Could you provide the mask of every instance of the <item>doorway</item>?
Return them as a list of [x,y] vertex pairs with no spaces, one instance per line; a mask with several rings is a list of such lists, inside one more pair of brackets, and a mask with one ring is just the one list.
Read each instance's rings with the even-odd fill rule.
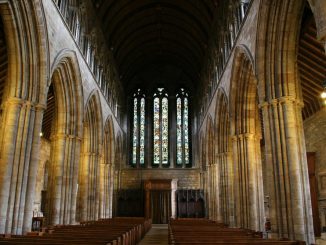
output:
[[146,218],[151,218],[153,224],[166,224],[169,222],[169,218],[172,217],[173,210],[172,210],[175,205],[173,205],[174,200],[173,195],[175,195],[172,186],[172,180],[146,180],[144,184],[145,194],[145,214]]

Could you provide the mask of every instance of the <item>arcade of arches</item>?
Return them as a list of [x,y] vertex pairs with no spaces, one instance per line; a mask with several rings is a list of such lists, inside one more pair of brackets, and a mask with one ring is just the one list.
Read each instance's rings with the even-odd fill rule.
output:
[[33,217],[44,217],[44,225],[69,224],[115,216],[147,216],[152,218],[154,223],[166,223],[170,217],[205,217],[237,227],[266,231],[266,223],[270,224],[269,236],[314,242],[326,228],[326,99],[320,96],[326,89],[326,2],[322,0],[159,0],[39,0],[27,1],[1,0],[0,8],[0,234],[25,234],[31,230]]

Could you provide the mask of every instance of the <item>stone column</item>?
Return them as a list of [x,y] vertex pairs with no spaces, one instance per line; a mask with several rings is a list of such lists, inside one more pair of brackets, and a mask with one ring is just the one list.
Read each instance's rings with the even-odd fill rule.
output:
[[208,218],[211,219],[212,219],[212,207],[213,205],[211,193],[211,166],[209,165],[207,165],[207,195],[208,212]]
[[99,174],[100,178],[99,194],[100,192],[99,203],[99,218],[105,218],[106,214],[107,206],[107,192],[108,182],[107,163],[106,165],[104,161],[100,163],[100,169]]
[[44,107],[36,105],[31,102],[12,97],[7,100],[3,114],[2,140],[0,166],[0,233],[22,234],[22,232],[28,231],[31,225],[32,209],[32,204],[34,197],[34,193],[31,189],[35,187],[36,175],[39,141],[40,124]]
[[[168,104],[169,102],[169,160],[170,168],[172,168],[176,167],[176,140],[177,142],[176,135],[176,99],[173,95],[173,97],[169,97]],[[183,167],[185,167],[184,163],[183,162]]]
[[13,98],[7,101],[6,108],[3,113],[3,122],[2,135],[3,147],[1,151],[0,160],[0,220],[0,233],[11,233],[11,225],[12,213],[7,212],[11,209],[9,204],[9,200],[10,196],[14,194],[13,190],[11,188],[11,178],[13,174],[13,161],[15,152],[15,148],[17,133],[17,128],[20,114],[22,106],[22,101],[15,98]]
[[76,222],[76,215],[78,187],[79,167],[80,162],[81,144],[82,139],[80,137],[76,136],[73,139],[74,143],[74,147],[72,152],[71,153],[72,158],[71,161],[73,165],[72,181],[71,185],[72,187],[71,198],[70,209],[71,211],[69,224],[75,224]]
[[235,209],[234,190],[234,176],[235,178],[234,170],[234,166],[232,156],[232,152],[227,152],[225,153],[226,169],[226,180],[227,184],[226,189],[228,199],[227,202],[228,223],[230,227],[235,227]]
[[51,140],[52,141],[51,150],[51,161],[49,173],[50,177],[49,179],[48,204],[48,212],[49,216],[48,224],[60,224],[61,220],[61,203],[63,183],[63,174],[66,143],[66,135],[60,134],[56,134],[58,135],[53,136]]
[[31,150],[30,167],[28,173],[28,180],[26,192],[26,203],[24,213],[24,220],[22,229],[22,233],[24,234],[30,231],[32,222],[31,222],[33,214],[33,203],[35,196],[36,177],[38,168],[39,158],[40,138],[40,134],[42,126],[42,122],[43,114],[45,109],[45,105],[37,104],[39,105],[35,105],[35,115],[34,124],[33,137],[31,145]]
[[304,240],[314,244],[314,238],[310,195],[309,182],[306,158],[302,157],[305,150],[302,125],[298,119],[301,114],[301,106],[297,106],[302,103],[291,97],[282,97],[262,104],[265,129],[266,151],[266,162],[268,174],[268,183],[271,183],[268,189],[270,196],[270,216],[272,228],[272,236],[287,237],[294,240]]
[[261,217],[263,210],[263,195],[261,189],[264,187],[257,185],[263,181],[259,179],[263,176],[257,172],[261,171],[261,162],[257,160],[255,156],[257,150],[255,147],[255,139],[253,134],[247,133],[245,134],[240,134],[233,137],[233,149],[235,168],[235,187],[236,194],[235,199],[237,203],[236,209],[237,215],[237,226],[258,231],[263,229],[263,217]]
[[221,204],[220,199],[220,183],[221,179],[219,178],[220,174],[219,169],[217,163],[214,164],[215,183],[214,189],[215,203],[215,220],[220,222],[224,221],[223,220],[221,216],[220,208]]
[[114,193],[114,167],[111,163],[109,166],[109,209],[108,218],[111,218],[113,214],[113,209]]

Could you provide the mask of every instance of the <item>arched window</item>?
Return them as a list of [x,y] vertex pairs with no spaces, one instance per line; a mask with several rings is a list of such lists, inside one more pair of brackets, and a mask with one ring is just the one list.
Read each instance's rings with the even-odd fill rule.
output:
[[132,164],[136,166],[138,162],[140,165],[144,165],[145,159],[145,94],[142,93],[141,89],[138,89],[136,93],[134,93],[133,98],[133,119],[132,142]]
[[176,163],[180,166],[184,164],[189,166],[190,162],[189,145],[190,145],[189,138],[189,105],[188,94],[182,87],[179,92],[176,96],[176,102],[177,120],[176,124],[177,130],[176,128],[177,136],[177,150]]
[[168,159],[169,155],[168,148],[169,138],[168,129],[169,131],[168,114],[168,95],[164,88],[158,88],[156,92],[154,93],[153,98],[154,99],[153,104],[153,165],[166,165],[169,163]]

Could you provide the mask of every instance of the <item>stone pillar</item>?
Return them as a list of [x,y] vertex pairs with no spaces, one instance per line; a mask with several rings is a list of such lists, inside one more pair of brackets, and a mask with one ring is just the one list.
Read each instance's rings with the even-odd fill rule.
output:
[[226,189],[228,199],[227,202],[228,223],[230,227],[235,227],[235,209],[234,190],[234,178],[235,176],[234,171],[234,166],[232,156],[232,152],[226,152],[225,154],[226,174],[227,172],[226,180],[227,184]]
[[28,180],[26,192],[26,203],[24,213],[24,220],[22,229],[22,233],[25,234],[31,230],[31,226],[32,222],[31,222],[33,215],[33,202],[35,197],[36,177],[38,167],[39,159],[40,138],[40,134],[42,126],[42,122],[43,114],[46,106],[38,104],[39,105],[35,105],[35,117],[34,122],[33,139],[31,143],[31,153],[30,168],[28,174]]
[[206,203],[208,204],[208,218],[211,219],[212,219],[212,207],[213,205],[211,193],[211,166],[209,165],[207,165],[207,186],[206,184],[207,188],[207,199]]
[[52,143],[51,150],[51,160],[49,173],[50,177],[49,180],[48,203],[48,210],[49,218],[48,223],[53,225],[61,223],[61,211],[63,211],[61,208],[61,203],[63,183],[63,176],[65,156],[66,140],[66,135],[61,134],[57,134],[51,139]]
[[261,161],[257,161],[255,156],[257,151],[255,141],[254,134],[247,133],[245,134],[240,134],[233,137],[233,149],[235,169],[236,174],[234,179],[236,195],[235,199],[237,203],[236,208],[236,212],[237,220],[236,225],[245,228],[247,228],[258,231],[263,229],[263,196],[262,185],[258,184],[263,182],[260,178],[263,176],[257,172],[261,171]]
[[51,138],[51,157],[49,171],[49,183],[47,197],[48,201],[47,208],[48,217],[47,224],[74,224],[76,220],[77,188],[78,190],[78,175],[80,155],[81,145],[81,138],[75,136],[58,133]]
[[272,183],[268,186],[268,190],[270,197],[270,216],[272,228],[272,237],[286,237],[295,240],[304,240],[310,243],[314,243],[314,238],[312,216],[309,183],[306,158],[302,157],[305,150],[302,125],[298,119],[301,115],[301,103],[292,97],[281,97],[261,104],[264,121],[266,148],[266,163],[268,174],[268,183]]
[[38,155],[40,124],[44,107],[41,108],[31,102],[12,97],[7,100],[3,114],[2,140],[0,166],[0,233],[22,234],[22,232],[29,229],[32,215],[32,204],[34,197],[32,190],[35,186],[36,177],[35,172],[37,168],[37,160]]
[[72,159],[71,159],[73,166],[72,181],[71,185],[72,187],[71,200],[70,209],[71,211],[69,224],[73,224],[76,223],[77,202],[78,186],[79,169],[80,159],[81,147],[81,143],[82,139],[80,137],[76,136],[73,138],[74,142],[74,147],[71,154],[72,155]]
[[[170,168],[172,168],[176,167],[176,141],[177,143],[176,134],[176,98],[174,97],[170,97],[168,101],[169,105],[169,150],[169,160]],[[184,163],[183,162],[183,167],[185,167]]]
[[220,202],[220,183],[221,179],[219,178],[220,174],[220,172],[217,163],[216,164],[215,162],[214,167],[215,182],[214,184],[215,186],[213,187],[214,191],[215,201],[215,220],[221,222],[223,221],[222,216],[221,218],[220,205],[221,207]]
[[108,218],[111,218],[113,214],[113,208],[114,192],[114,167],[111,163],[109,166],[109,203]]
[[106,165],[104,161],[100,163],[100,169],[99,173],[100,179],[99,194],[100,192],[99,203],[99,218],[104,218],[106,217],[107,209],[107,197],[108,179],[108,174],[107,163]]

